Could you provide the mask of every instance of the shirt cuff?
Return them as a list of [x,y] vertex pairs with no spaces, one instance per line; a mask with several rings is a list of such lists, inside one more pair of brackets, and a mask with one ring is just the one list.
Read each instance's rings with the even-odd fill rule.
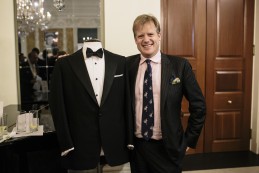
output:
[[74,146],[73,148],[71,148],[67,150],[62,152],[61,155],[62,156],[63,156],[67,155],[70,151],[74,150]]

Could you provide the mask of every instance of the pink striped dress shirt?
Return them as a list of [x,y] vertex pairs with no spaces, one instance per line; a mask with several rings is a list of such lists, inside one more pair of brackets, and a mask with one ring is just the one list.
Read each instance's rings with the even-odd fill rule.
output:
[[[151,62],[152,72],[152,83],[153,89],[154,109],[154,121],[153,134],[152,139],[158,140],[162,139],[161,127],[160,110],[160,100],[161,80],[161,52],[159,51],[156,55],[150,58]],[[147,67],[147,65],[145,62],[146,58],[141,55],[141,59],[139,65],[136,81],[135,90],[135,108],[136,112],[135,116],[136,120],[136,129],[135,133],[136,137],[141,138],[142,138],[141,131],[142,118],[143,90],[143,83],[145,71]]]

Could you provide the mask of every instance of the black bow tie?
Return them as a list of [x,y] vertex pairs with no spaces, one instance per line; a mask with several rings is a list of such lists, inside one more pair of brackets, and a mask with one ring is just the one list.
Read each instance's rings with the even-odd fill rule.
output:
[[102,58],[103,52],[102,48],[98,49],[95,53],[91,48],[87,48],[86,53],[87,58],[90,58],[92,56],[96,56],[100,58]]

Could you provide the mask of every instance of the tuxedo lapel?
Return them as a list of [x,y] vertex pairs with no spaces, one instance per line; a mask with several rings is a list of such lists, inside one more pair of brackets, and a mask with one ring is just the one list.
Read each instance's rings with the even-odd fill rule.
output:
[[72,68],[79,80],[83,85],[89,94],[96,104],[98,104],[98,103],[95,96],[93,88],[91,82],[88,72],[86,68],[86,64],[85,64],[83,55],[82,50],[83,49],[78,50],[78,51],[71,55],[72,57],[68,59],[70,63]]
[[105,74],[104,81],[103,92],[101,102],[101,106],[103,105],[108,95],[113,82],[115,73],[116,73],[117,63],[113,57],[109,52],[104,49],[105,65]]

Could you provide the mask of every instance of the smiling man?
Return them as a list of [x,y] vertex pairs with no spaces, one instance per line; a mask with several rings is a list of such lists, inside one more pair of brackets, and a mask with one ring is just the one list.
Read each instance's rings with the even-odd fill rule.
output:
[[[127,58],[127,64],[130,90],[131,106],[130,113],[134,123],[132,126],[132,135],[134,132],[134,150],[132,150],[131,168],[133,173],[182,173],[182,161],[185,155],[186,150],[190,147],[195,148],[205,120],[205,100],[191,67],[190,63],[185,58],[165,54],[160,52],[160,42],[161,40],[160,25],[158,21],[154,16],[145,14],[137,17],[133,24],[134,39],[140,54],[134,55]],[[189,102],[189,109],[190,115],[187,128],[184,130],[181,122],[181,103],[184,95]]]

